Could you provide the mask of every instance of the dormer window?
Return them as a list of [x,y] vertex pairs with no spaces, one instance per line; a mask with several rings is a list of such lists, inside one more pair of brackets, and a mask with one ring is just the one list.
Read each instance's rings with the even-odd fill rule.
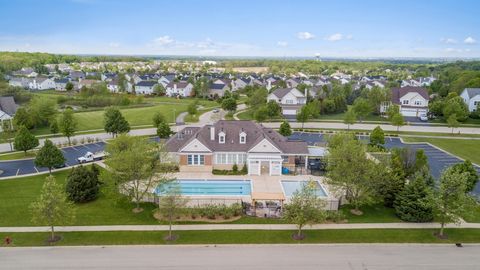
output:
[[225,134],[222,130],[222,132],[220,132],[218,136],[219,136],[219,142],[220,144],[224,144],[225,142]]
[[242,131],[239,136],[239,143],[241,144],[245,144],[246,142],[246,133]]

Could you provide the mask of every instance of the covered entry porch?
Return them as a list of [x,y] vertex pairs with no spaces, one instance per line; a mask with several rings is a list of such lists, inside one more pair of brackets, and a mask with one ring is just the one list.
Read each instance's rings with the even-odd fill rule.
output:
[[247,159],[248,169],[248,175],[263,175],[267,174],[271,176],[277,176],[282,174],[282,159],[281,155],[262,155],[250,154]]

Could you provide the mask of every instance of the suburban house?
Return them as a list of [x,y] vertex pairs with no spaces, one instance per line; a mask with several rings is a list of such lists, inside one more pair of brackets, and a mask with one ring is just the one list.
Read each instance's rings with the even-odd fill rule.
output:
[[[6,120],[12,120],[19,106],[16,104],[12,96],[6,96],[4,97],[0,97],[0,122],[2,122]],[[2,126],[3,125],[0,125],[0,131]],[[11,121],[10,124],[12,124]]]
[[110,92],[114,93],[118,93],[120,91],[120,87],[118,81],[119,81],[118,77],[115,77],[111,78],[107,78],[108,83],[107,84],[107,88],[108,88]]
[[12,86],[16,87],[29,88],[29,84],[32,80],[33,79],[22,77],[11,77],[9,81],[9,85]]
[[252,84],[252,80],[249,78],[239,78],[235,80],[231,83],[233,84],[232,91],[237,91],[237,90],[245,88],[247,86]]
[[214,169],[225,170],[231,170],[234,164],[237,164],[239,170],[246,166],[249,175],[282,175],[282,167],[293,169],[297,166],[306,167],[306,159],[309,153],[307,143],[302,141],[289,140],[281,135],[276,131],[251,121],[238,121],[220,120],[214,124],[201,127],[187,127],[177,133],[166,142],[166,147],[171,156],[179,163],[180,172],[210,172]]
[[14,76],[19,76],[34,77],[38,76],[38,73],[33,70],[35,69],[26,67],[14,72],[13,73]]
[[173,81],[169,83],[168,83],[166,87],[166,95],[172,97],[180,96],[183,97],[190,97],[192,94],[193,89],[193,85],[186,81],[175,82]]
[[470,112],[476,111],[479,108],[480,104],[480,88],[465,88],[461,94],[460,96],[462,97],[468,108]]
[[167,86],[169,83],[174,81],[176,77],[176,75],[174,74],[164,74],[166,75],[162,75],[158,80],[158,82],[164,86],[164,87],[168,87]]
[[156,85],[159,83],[156,81],[141,81],[136,84],[135,85],[135,93],[138,94],[152,94],[155,86]]
[[80,79],[79,83],[78,84],[78,88],[81,89],[83,87],[90,87],[94,84],[97,83],[101,83],[101,81],[97,80],[84,79]]
[[230,89],[229,85],[222,82],[223,83],[221,83],[217,81],[210,84],[209,90],[208,92],[210,97],[217,97],[215,96],[222,97],[226,93],[224,92]]
[[60,91],[66,91],[66,86],[69,81],[69,80],[65,78],[60,78],[62,79],[56,79],[54,80],[55,84],[55,90]]
[[428,111],[428,107],[429,97],[428,93],[426,89],[421,87],[415,87],[407,86],[409,87],[393,88],[391,90],[391,102],[381,105],[381,112],[386,114],[388,108],[391,104],[395,104],[399,106],[400,112],[403,116],[410,117],[419,117],[423,115],[427,115]]
[[34,90],[41,90],[54,89],[56,88],[55,81],[52,79],[45,77],[36,77],[38,78],[34,78],[29,84],[28,88]]
[[69,74],[69,78],[73,80],[78,80],[85,79],[86,77],[85,73],[84,73],[81,71],[71,71]]
[[306,95],[301,92],[295,88],[279,88],[270,93],[267,98],[267,102],[273,100],[279,104],[282,108],[282,115],[296,115],[298,110],[304,105],[305,105],[307,100]]

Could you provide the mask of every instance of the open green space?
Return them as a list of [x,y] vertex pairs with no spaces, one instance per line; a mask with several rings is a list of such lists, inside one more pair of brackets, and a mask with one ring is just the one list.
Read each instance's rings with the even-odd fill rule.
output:
[[36,156],[36,152],[34,151],[27,151],[26,155],[24,152],[13,152],[5,154],[0,155],[0,160],[13,160],[24,159],[33,158]]
[[[452,243],[480,243],[480,229],[446,229],[445,233],[448,235],[448,239],[442,240],[433,235],[436,230],[428,229],[358,229],[356,230],[311,230],[305,231],[306,238],[302,241],[292,240],[293,231],[280,230],[276,231],[254,230],[182,231],[176,233],[179,237],[173,244],[264,244],[321,243],[435,243],[439,244]],[[125,231],[121,232],[71,232],[59,233],[63,238],[54,245],[61,246],[98,245],[148,245],[169,244],[163,239],[168,233],[163,231]],[[0,233],[0,239],[9,236],[14,240],[12,246],[44,246],[49,245],[46,241],[49,233]]]
[[348,205],[343,205],[339,210],[345,215],[345,219],[350,223],[388,223],[403,222],[395,214],[395,210],[392,208],[388,208],[380,204],[375,204],[368,206],[364,206],[360,208],[364,214],[359,216],[351,213],[352,206]]
[[457,139],[435,138],[425,138],[403,137],[404,141],[409,142],[427,142],[432,144],[464,159],[468,159],[474,163],[480,164],[480,156],[477,150],[480,149],[480,140]]

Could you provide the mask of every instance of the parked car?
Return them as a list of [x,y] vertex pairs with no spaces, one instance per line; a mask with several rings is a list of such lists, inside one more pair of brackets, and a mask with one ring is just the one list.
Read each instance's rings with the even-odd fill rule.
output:
[[425,122],[429,120],[428,119],[427,115],[423,114],[424,115],[420,115],[419,118],[420,120]]
[[214,109],[213,112],[214,113],[218,113],[220,111],[218,109]]
[[78,163],[84,163],[96,161],[104,159],[107,154],[103,151],[98,151],[100,152],[91,153],[93,152],[87,152],[85,155],[78,158],[77,159]]

